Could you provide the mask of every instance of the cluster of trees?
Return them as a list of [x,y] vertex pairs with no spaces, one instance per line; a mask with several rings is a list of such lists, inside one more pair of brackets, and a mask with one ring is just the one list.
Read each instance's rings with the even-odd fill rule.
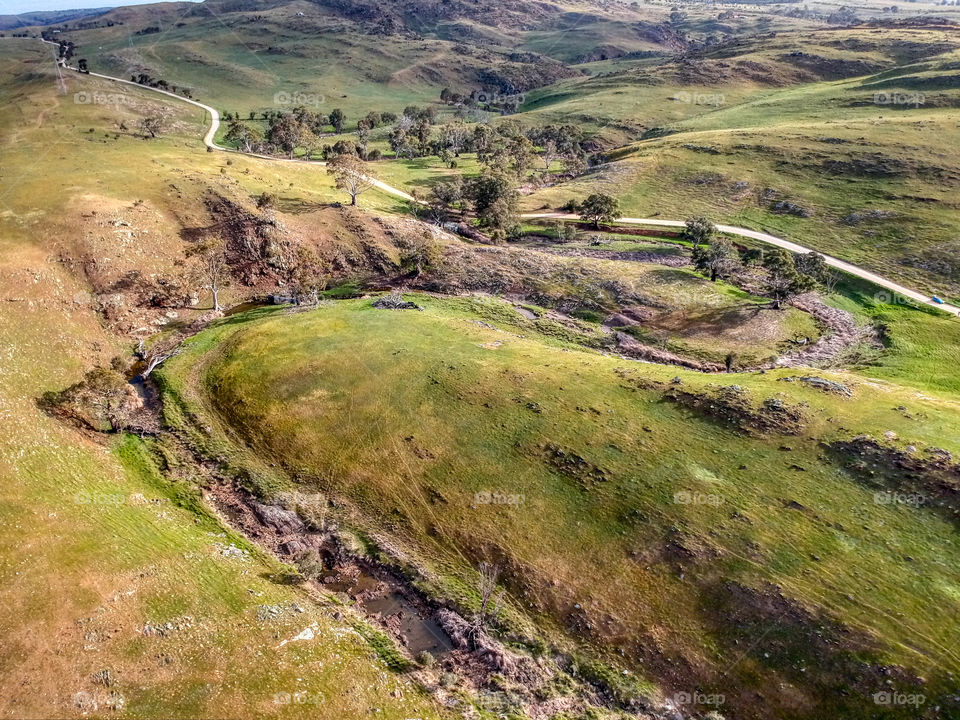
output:
[[438,221],[444,221],[453,210],[463,213],[471,210],[475,213],[479,226],[487,232],[492,240],[499,241],[519,235],[520,229],[517,214],[518,195],[515,183],[505,172],[487,170],[478,176],[466,179],[458,177],[434,185],[431,191],[430,206],[434,219]]
[[543,172],[549,173],[551,166],[558,160],[562,162],[564,172],[571,176],[581,173],[587,166],[586,154],[582,147],[583,135],[581,129],[573,125],[553,125],[525,129],[513,120],[493,126],[485,124],[476,125],[468,144],[469,150],[476,153],[478,161],[488,169],[500,172],[511,172],[520,178],[538,162],[543,162]]
[[454,106],[461,110],[480,109],[489,112],[498,112],[505,115],[512,114],[517,112],[523,100],[523,96],[519,94],[505,94],[497,92],[488,93],[481,90],[472,90],[467,96],[445,87],[440,94],[440,100],[445,104]]
[[[292,158],[296,149],[305,149],[309,155],[321,154],[326,158],[332,154],[347,152],[351,145],[338,143],[338,150],[322,145],[321,140],[329,134],[341,134],[347,129],[347,115],[337,107],[327,115],[299,105],[287,112],[268,110],[261,113],[250,112],[247,120],[251,122],[261,119],[266,123],[266,131],[257,125],[252,125],[241,119],[239,113],[224,112],[223,117],[229,124],[225,139],[247,152],[256,152],[264,154],[285,154]],[[396,119],[396,114],[371,112],[358,121],[357,128],[359,155],[367,157],[366,146],[371,130]]]
[[[505,122],[498,125],[479,124],[471,127],[458,118],[443,124],[436,124],[436,110],[432,107],[409,106],[399,115],[387,112],[369,112],[357,121],[352,140],[342,139],[331,145],[320,142],[327,131],[342,135],[347,126],[347,118],[341,110],[335,108],[328,116],[300,106],[288,112],[266,111],[259,116],[267,123],[266,131],[241,119],[238,113],[224,113],[223,117],[229,124],[225,138],[247,152],[293,155],[297,149],[305,149],[309,155],[319,154],[325,159],[345,154],[354,154],[363,160],[380,160],[381,151],[369,147],[374,129],[383,127],[390,148],[398,159],[436,156],[451,167],[456,167],[457,158],[464,152],[475,152],[480,163],[490,172],[514,174],[518,179],[541,162],[546,174],[560,161],[564,172],[570,175],[580,174],[587,166],[587,158],[582,146],[583,134],[577,126],[568,124],[524,129],[518,122]],[[257,120],[256,113],[250,113],[249,120]]]
[[64,63],[68,63],[74,56],[76,48],[75,44],[72,41],[58,40],[58,59]]
[[[165,80],[161,78],[155,78],[147,73],[142,72],[131,76],[130,80],[135,83],[149,87],[175,93],[179,92],[188,98],[193,98],[192,91],[188,88],[170,84]],[[86,61],[81,61],[84,65]]]
[[771,298],[774,308],[781,308],[784,302],[821,284],[830,283],[831,275],[823,255],[813,252],[802,255],[796,255],[782,248],[746,249],[738,250],[727,237],[717,235],[715,226],[706,218],[696,217],[687,220],[682,236],[692,244],[692,258],[696,268],[710,277],[711,281],[730,278],[743,269],[751,266],[764,269],[765,294]]

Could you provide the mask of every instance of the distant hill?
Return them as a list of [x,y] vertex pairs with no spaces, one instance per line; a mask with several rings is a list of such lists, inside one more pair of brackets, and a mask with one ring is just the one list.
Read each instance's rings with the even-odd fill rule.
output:
[[0,30],[8,30],[26,27],[39,26],[65,22],[81,18],[97,16],[107,13],[113,8],[105,7],[103,8],[32,12],[15,15],[0,15]]

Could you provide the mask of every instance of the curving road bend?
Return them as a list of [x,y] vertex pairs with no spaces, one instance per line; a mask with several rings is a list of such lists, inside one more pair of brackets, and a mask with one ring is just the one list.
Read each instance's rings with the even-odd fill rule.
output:
[[[945,303],[941,304],[934,302],[929,296],[894,282],[867,270],[828,255],[824,255],[827,265],[860,278],[917,302],[960,316],[960,307]],[[729,225],[716,224],[717,230],[724,233],[756,240],[799,254],[806,254],[814,250],[770,234]],[[685,227],[685,221],[667,220],[644,218],[621,217],[616,220],[617,223],[680,228]],[[579,215],[559,213],[528,213],[520,216],[526,219],[553,219],[574,220],[579,219]]]
[[[217,145],[214,140],[220,125],[220,113],[213,107],[171,92],[147,86],[128,80],[98,73],[90,72],[91,76],[158,93],[205,110],[211,116],[211,124],[203,139],[204,146],[211,149],[243,155],[274,162],[289,162],[325,165],[322,161],[280,158],[242,151]],[[899,284],[867,270],[828,255],[824,255],[826,263],[830,266],[919,303],[939,309],[960,317],[960,307],[945,303],[936,303],[929,296]],[[727,234],[748,238],[786,249],[797,254],[810,253],[812,249],[766,233],[728,225],[716,225],[718,230]],[[685,221],[623,217],[616,219],[618,223],[667,227],[685,227]],[[419,202],[409,194],[370,176],[370,181],[381,191],[412,202]],[[559,213],[528,213],[520,216],[525,219],[553,219],[572,220],[579,219],[578,215]],[[49,45],[58,46],[54,41],[41,40]],[[64,66],[68,69],[76,71],[74,67]]]

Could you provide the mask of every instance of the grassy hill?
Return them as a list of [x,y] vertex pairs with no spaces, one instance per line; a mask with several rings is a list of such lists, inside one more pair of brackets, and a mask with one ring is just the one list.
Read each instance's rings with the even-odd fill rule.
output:
[[[414,564],[434,592],[468,607],[477,603],[472,568],[482,560],[499,562],[511,597],[505,631],[533,648],[546,639],[568,652],[591,653],[672,695],[678,691],[722,694],[738,717],[915,717],[916,708],[878,708],[871,695],[890,686],[919,692],[915,672],[924,677],[923,692],[945,717],[957,716],[948,673],[957,671],[951,616],[956,612],[955,532],[935,509],[889,505],[875,499],[886,490],[879,477],[864,478],[838,448],[856,434],[896,437],[890,445],[955,450],[956,395],[927,395],[850,373],[829,374],[854,389],[850,399],[782,381],[796,372],[750,374],[721,379],[603,356],[549,338],[505,303],[417,298],[424,312],[377,310],[361,299],[297,315],[261,312],[205,332],[162,371],[176,417],[210,429],[213,441],[268,497],[286,482],[347,500],[338,516]],[[803,405],[802,429],[751,433],[733,417],[686,409],[669,392],[713,395],[734,382],[752,407],[771,397]],[[908,322],[936,334],[936,322],[914,312]],[[485,504],[486,493],[519,498],[515,503]]]
[[[556,242],[544,225],[527,225],[524,240],[499,247],[463,240],[422,223],[396,197],[371,189],[353,209],[321,168],[204,150],[205,113],[144,90],[56,69],[48,47],[29,39],[0,39],[0,334],[7,348],[0,380],[1,603],[11,610],[0,621],[0,712],[7,716],[297,716],[417,718],[480,716],[587,718],[720,714],[733,718],[959,718],[957,479],[960,323],[942,314],[890,302],[874,288],[845,278],[824,299],[864,333],[824,369],[774,367],[774,359],[834,331],[798,306],[776,311],[746,289],[706,281],[685,263],[690,248],[675,238],[610,235]],[[827,28],[824,19],[757,5],[727,8],[657,4],[271,2],[222,0],[120,9],[62,27],[96,71],[159,76],[226,110],[278,109],[276,93],[311,93],[322,111],[342,106],[349,115],[433,102],[443,86],[468,90],[492,76],[529,80],[518,123],[574,122],[587,129],[592,165],[583,176],[523,188],[522,209],[554,208],[597,191],[616,195],[624,214],[682,219],[693,214],[774,232],[933,292],[960,298],[960,289],[928,253],[957,239],[958,38],[948,26]],[[394,625],[324,578],[302,583],[287,552],[223,509],[222,493],[280,506],[296,491],[322,498],[325,573],[355,565],[384,572],[429,610],[446,607],[470,620],[481,606],[480,562],[499,565],[505,607],[487,629],[506,661],[497,666],[463,647],[418,660]],[[128,361],[139,337],[149,348],[186,339],[158,373],[164,422],[143,436],[78,429],[44,413],[43,396],[76,383],[90,367]],[[221,300],[230,306],[289,291],[291,252],[310,253],[323,268],[326,299],[314,310],[264,306],[215,319],[185,251],[211,234],[264,249],[257,262],[237,262]],[[453,168],[436,157],[372,162],[377,178],[423,193],[440,180],[482,171],[466,152]],[[380,289],[403,285],[420,311],[373,308]],[[668,360],[639,362],[626,352],[640,341]],[[162,118],[160,137],[146,140],[138,125],[145,116]],[[694,372],[676,362],[715,371],[734,358],[746,373]],[[371,146],[388,147],[383,127]]]

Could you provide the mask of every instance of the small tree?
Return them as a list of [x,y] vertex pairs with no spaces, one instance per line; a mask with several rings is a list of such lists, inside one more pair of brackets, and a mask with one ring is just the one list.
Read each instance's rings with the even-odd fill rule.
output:
[[164,121],[162,117],[158,116],[149,116],[141,119],[139,126],[144,138],[155,138],[162,132]]
[[767,285],[767,291],[773,302],[775,308],[780,309],[785,301],[797,295],[812,289],[814,282],[809,276],[801,274],[797,270],[793,255],[787,250],[780,248],[765,253],[763,266],[768,270]]
[[600,193],[593,193],[580,205],[580,218],[585,222],[592,222],[595,229],[600,229],[600,222],[609,223],[614,221],[619,215],[619,204],[617,200],[611,196]]
[[226,246],[224,240],[219,237],[214,237],[197,244],[190,249],[187,254],[195,260],[195,274],[203,289],[207,289],[211,292],[214,311],[221,311],[219,296],[220,291],[229,284],[230,279],[229,266],[226,255]]
[[329,116],[329,121],[330,123],[338,134],[342,133],[346,123],[346,115],[341,109],[337,108],[332,110]]
[[686,222],[685,227],[680,236],[685,240],[692,243],[693,247],[696,248],[703,244],[709,244],[716,231],[715,225],[704,217],[699,216],[690,218]]
[[699,245],[693,248],[692,257],[694,264],[698,270],[709,274],[711,281],[716,281],[721,278],[727,277],[736,267],[735,253],[731,241],[724,237],[717,237],[707,245]]
[[552,138],[547,138],[543,143],[543,150],[541,154],[541,158],[544,164],[544,170],[548,172],[552,164],[560,155],[557,145],[557,142]]
[[363,118],[358,122],[357,129],[355,133],[357,137],[357,144],[360,149],[363,156],[366,156],[367,147],[370,137],[371,129],[372,127],[367,119]]
[[473,622],[473,629],[475,633],[482,632],[499,614],[505,593],[502,589],[498,589],[499,566],[484,562],[479,565],[480,580],[479,584],[480,606]]
[[473,204],[478,218],[483,226],[492,229],[492,236],[498,240],[506,238],[513,230],[516,225],[516,213],[517,193],[509,179],[502,173],[489,172],[471,180],[468,189],[468,195]]
[[263,141],[264,137],[263,133],[257,128],[249,126],[238,120],[233,120],[229,126],[228,131],[224,137],[229,142],[233,142],[246,152],[251,152],[254,145]]
[[374,180],[367,175],[365,164],[360,158],[352,154],[335,155],[328,163],[327,168],[328,173],[334,177],[336,187],[347,192],[351,198],[351,205],[356,206],[358,196],[375,185]]
[[510,164],[518,179],[522,177],[527,170],[532,166],[535,157],[533,144],[527,137],[521,134],[518,134],[510,139],[506,149],[510,159]]
[[426,270],[439,266],[443,259],[443,245],[429,232],[425,231],[421,233],[412,232],[404,235],[399,239],[398,244],[401,249],[400,260],[403,269],[417,278]]
[[798,272],[811,278],[818,283],[824,283],[830,273],[829,268],[823,255],[814,251],[809,253],[797,256],[794,261]]
[[327,263],[319,257],[315,250],[307,246],[300,246],[295,257],[291,274],[292,292],[295,304],[300,305],[315,306],[319,305],[323,291],[327,288],[328,283],[327,272]]
[[275,208],[277,203],[277,197],[275,194],[264,191],[256,199],[256,204],[259,209],[264,210],[269,210]]
[[461,121],[456,121],[441,127],[440,136],[441,147],[448,149],[452,153],[454,157],[459,157],[467,143],[469,137],[469,133],[466,125]]

